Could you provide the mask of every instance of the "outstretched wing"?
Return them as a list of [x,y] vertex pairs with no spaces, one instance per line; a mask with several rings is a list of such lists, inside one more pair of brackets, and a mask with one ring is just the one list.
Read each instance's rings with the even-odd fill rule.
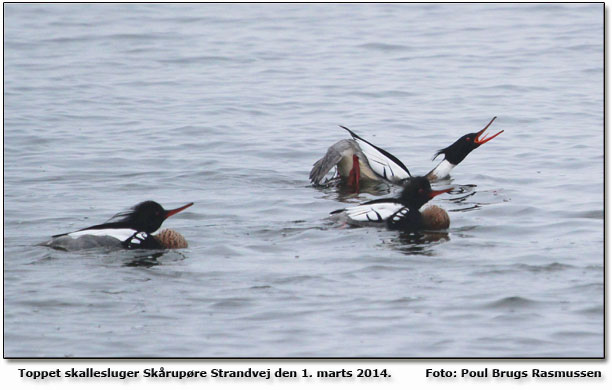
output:
[[395,156],[360,137],[345,126],[340,126],[349,132],[355,141],[357,142],[363,153],[367,157],[370,166],[374,172],[390,182],[397,182],[409,178],[411,175],[407,167]]

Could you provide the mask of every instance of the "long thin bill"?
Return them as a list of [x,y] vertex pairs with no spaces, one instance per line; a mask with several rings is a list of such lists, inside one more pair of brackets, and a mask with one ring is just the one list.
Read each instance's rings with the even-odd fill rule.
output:
[[480,137],[481,133],[480,132],[475,140],[475,143],[481,145],[491,140],[499,135],[505,131],[503,130],[501,130],[501,131],[492,136],[487,138],[486,135],[481,138]]
[[193,205],[194,203],[192,202],[190,203],[189,203],[184,206],[177,208],[178,209],[168,210],[166,211],[166,215],[165,217],[167,218],[182,211],[183,210]]
[[481,139],[481,135],[486,131],[496,118],[496,116],[491,119],[491,120],[482,130],[478,132],[474,141],[476,144],[481,145],[491,140],[496,137],[503,132],[503,130],[494,135],[488,138],[485,134]]
[[446,193],[452,190],[453,190],[454,187],[450,187],[452,188],[442,189],[444,190],[438,190],[434,191],[432,190],[429,196],[430,196],[430,199],[434,198],[434,197],[444,193]]

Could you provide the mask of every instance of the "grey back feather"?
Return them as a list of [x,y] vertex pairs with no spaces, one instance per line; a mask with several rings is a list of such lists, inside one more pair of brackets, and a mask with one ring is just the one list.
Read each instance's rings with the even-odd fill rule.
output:
[[343,139],[329,147],[324,157],[315,162],[309,176],[310,180],[313,184],[319,184],[331,169],[341,161],[345,152],[349,151],[354,153],[360,150],[359,147],[353,139]]

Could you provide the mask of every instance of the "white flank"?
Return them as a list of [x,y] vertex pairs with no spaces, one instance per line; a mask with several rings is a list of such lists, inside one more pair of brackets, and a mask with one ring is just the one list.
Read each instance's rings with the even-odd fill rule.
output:
[[69,237],[76,238],[86,235],[101,236],[110,236],[115,238],[121,241],[124,241],[133,235],[136,231],[132,229],[90,229],[88,230],[79,231],[73,232],[68,234]]
[[400,166],[366,142],[360,139],[355,139],[365,156],[368,158],[369,164],[373,171],[380,176],[392,182],[403,180],[408,178],[409,174]]
[[396,212],[404,207],[401,203],[385,202],[383,203],[366,204],[347,208],[345,212],[349,219],[356,222],[384,222]]

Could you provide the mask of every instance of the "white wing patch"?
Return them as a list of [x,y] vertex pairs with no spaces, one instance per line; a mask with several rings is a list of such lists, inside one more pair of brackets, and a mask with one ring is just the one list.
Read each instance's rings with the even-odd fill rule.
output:
[[399,210],[405,207],[401,203],[386,202],[382,203],[367,204],[346,208],[345,212],[349,220],[356,222],[384,222]]
[[130,242],[132,244],[139,244],[147,238],[147,234],[144,232],[140,232],[136,234],[133,237]]
[[398,223],[399,222],[408,215],[409,209],[405,207],[403,207],[392,216],[392,220],[394,223]]
[[363,153],[367,157],[370,166],[375,173],[388,180],[393,182],[403,180],[408,178],[411,176],[405,170],[378,150],[368,143],[361,139],[357,138],[356,141],[360,147]]
[[136,231],[132,229],[90,229],[86,230],[78,231],[67,234],[69,237],[76,238],[86,235],[101,236],[108,236],[116,238],[121,241],[124,241],[131,237]]

